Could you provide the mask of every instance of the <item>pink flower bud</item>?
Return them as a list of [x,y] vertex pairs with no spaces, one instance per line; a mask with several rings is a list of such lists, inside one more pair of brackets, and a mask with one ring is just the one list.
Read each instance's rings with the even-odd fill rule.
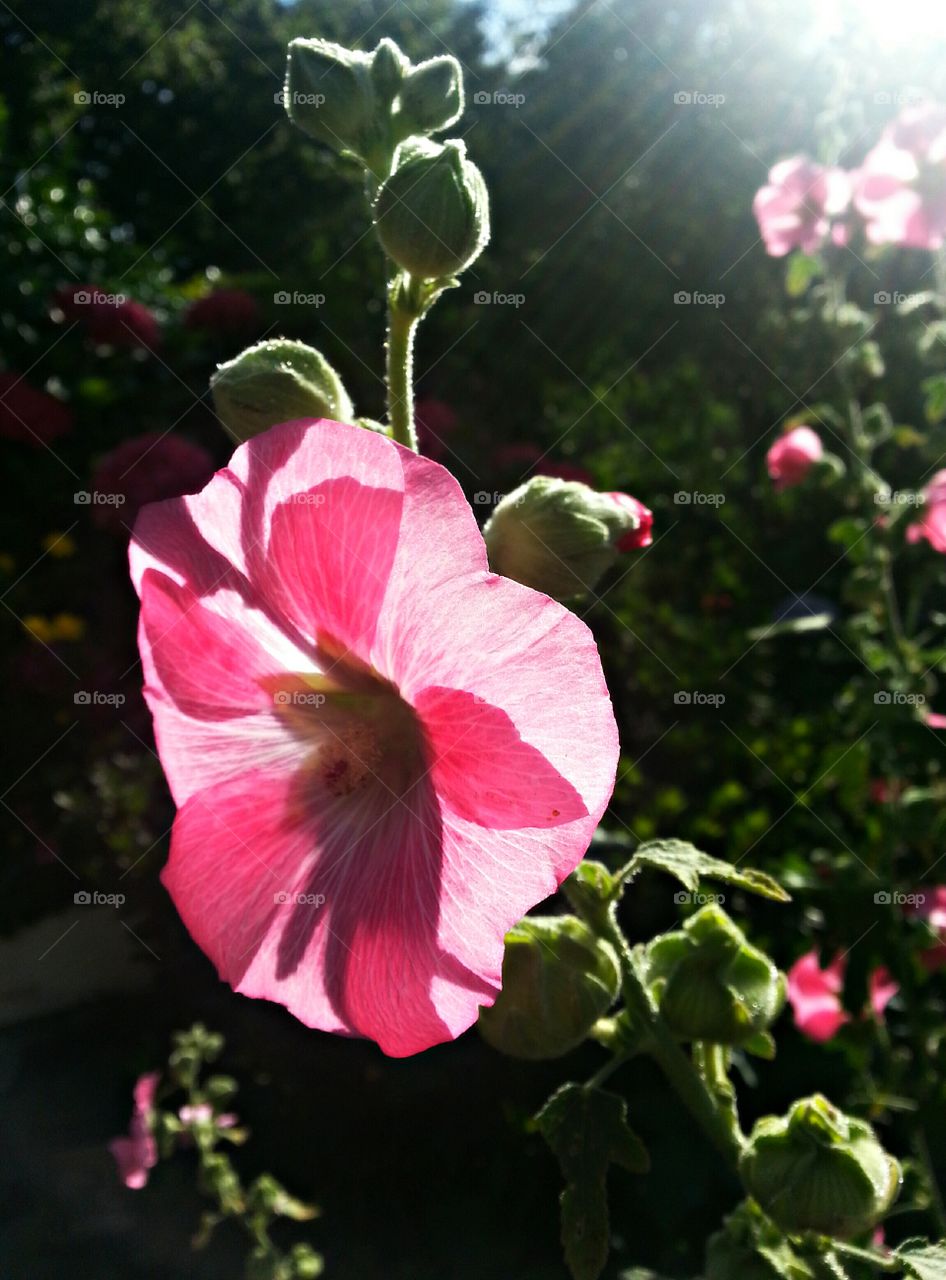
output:
[[810,426],[798,426],[781,436],[770,448],[767,454],[767,466],[769,474],[777,491],[799,484],[813,465],[823,457],[823,448],[820,438]]

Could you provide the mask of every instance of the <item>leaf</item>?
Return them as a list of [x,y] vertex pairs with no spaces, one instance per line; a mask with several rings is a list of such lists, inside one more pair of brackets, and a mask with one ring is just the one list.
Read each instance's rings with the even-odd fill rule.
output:
[[946,374],[937,374],[924,380],[921,385],[925,398],[924,409],[927,420],[930,424],[936,424],[946,416]]
[[894,1256],[904,1267],[904,1275],[920,1280],[946,1280],[946,1242],[942,1241],[931,1244],[919,1238],[905,1242],[897,1249]]
[[816,256],[808,255],[796,250],[791,256],[788,262],[785,281],[786,290],[790,297],[796,298],[801,296],[806,290],[811,282],[821,275],[823,269],[821,260]]
[[769,874],[753,869],[743,869],[704,853],[688,842],[675,839],[650,841],[640,846],[623,871],[625,878],[632,878],[641,867],[650,867],[673,875],[691,892],[697,892],[701,878],[720,880],[776,901],[787,902],[791,897]]
[[611,1164],[617,1164],[630,1172],[643,1173],[649,1168],[649,1156],[642,1142],[626,1123],[626,1102],[616,1095],[596,1088],[567,1083],[552,1096],[535,1118],[534,1125],[542,1134],[559,1163],[566,1186],[561,1196],[562,1241],[568,1266],[575,1280],[596,1280],[606,1265],[609,1249],[609,1238],[606,1175]]

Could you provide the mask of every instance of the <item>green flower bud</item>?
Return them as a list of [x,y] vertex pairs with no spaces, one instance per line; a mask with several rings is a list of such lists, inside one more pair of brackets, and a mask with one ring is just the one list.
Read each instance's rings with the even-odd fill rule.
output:
[[392,40],[383,37],[372,56],[371,75],[373,84],[380,104],[388,109],[400,90],[403,79],[410,66],[410,62]]
[[537,475],[501,500],[483,531],[492,570],[562,601],[591,590],[616,559],[622,536],[636,528],[636,516],[611,495],[597,492],[582,483]]
[[803,1259],[798,1256],[783,1235],[752,1201],[744,1201],[724,1222],[724,1227],[708,1239],[704,1268],[705,1280],[812,1280],[812,1272]]
[[401,268],[415,277],[429,279],[453,276],[474,262],[489,240],[488,198],[485,183],[477,167],[466,158],[464,142],[453,140],[441,146],[431,143],[401,146],[394,171],[381,186],[374,207],[375,226],[384,251]]
[[453,56],[440,56],[421,63],[412,68],[405,77],[400,92],[400,109],[396,124],[399,137],[404,138],[412,134],[426,134],[446,128],[456,122],[462,116],[464,105],[462,73],[459,62]]
[[785,978],[767,956],[748,942],[744,934],[722,910],[710,904],[688,919],[682,930],[663,935],[649,945],[646,952],[647,978],[662,1014],[672,1031],[683,1039],[738,1046],[747,1043],[774,1022],[785,1001]]
[[301,342],[285,339],[265,340],[247,349],[234,359],[219,366],[210,381],[216,412],[228,434],[240,443],[279,423],[303,418],[327,418],[348,423],[353,419],[353,407],[338,374],[318,351]]
[[884,1151],[869,1123],[845,1115],[819,1094],[794,1103],[785,1117],[765,1117],[756,1123],[740,1162],[740,1173],[747,1190],[774,1222],[790,1235],[810,1231],[844,1239],[870,1230],[886,1212],[898,1193],[902,1176],[898,1162]]
[[[284,102],[291,121],[312,137],[327,145],[339,154],[350,153],[364,160],[375,150],[384,132],[383,118],[385,113],[377,99],[372,72],[373,60],[378,52],[367,54],[345,48],[326,40],[297,38],[289,43]],[[382,57],[382,83],[391,63],[390,51],[385,47]]]
[[541,917],[528,916],[507,933],[502,975],[503,987],[493,1007],[480,1009],[479,1030],[489,1044],[510,1056],[529,1059],[551,1059],[569,1052],[585,1039],[594,1023],[606,1012],[616,997],[620,983],[619,963],[610,945],[601,941],[575,916]]

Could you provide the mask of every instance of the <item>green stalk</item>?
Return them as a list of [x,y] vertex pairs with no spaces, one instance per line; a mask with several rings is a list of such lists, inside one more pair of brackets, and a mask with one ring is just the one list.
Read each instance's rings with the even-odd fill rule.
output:
[[388,415],[392,438],[413,451],[418,452],[418,443],[413,414],[413,342],[419,316],[402,308],[398,301],[398,283],[396,279],[389,293],[388,328],[386,347],[387,395]]

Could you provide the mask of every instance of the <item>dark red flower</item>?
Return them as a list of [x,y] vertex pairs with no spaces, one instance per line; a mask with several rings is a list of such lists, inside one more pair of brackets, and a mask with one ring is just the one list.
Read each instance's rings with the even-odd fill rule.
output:
[[197,492],[215,472],[215,463],[205,449],[177,435],[150,432],[123,442],[100,460],[92,477],[92,509],[94,522],[101,528],[127,536],[141,507],[148,503]]
[[212,292],[194,301],[184,312],[184,325],[191,329],[226,335],[247,333],[253,330],[259,318],[259,309],[256,299],[247,291],[240,289],[221,289]]
[[45,444],[68,432],[74,423],[71,409],[58,399],[30,385],[18,373],[0,373],[0,437],[24,442],[36,446]]

